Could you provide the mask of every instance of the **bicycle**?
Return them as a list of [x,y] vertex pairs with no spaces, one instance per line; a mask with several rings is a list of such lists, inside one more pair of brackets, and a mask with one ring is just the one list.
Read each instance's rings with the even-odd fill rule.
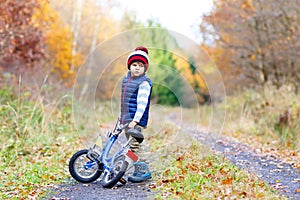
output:
[[127,170],[129,165],[130,166],[138,160],[138,156],[131,151],[129,147],[130,142],[135,138],[140,144],[144,139],[143,134],[136,129],[130,129],[127,131],[129,138],[125,144],[110,158],[109,155],[111,149],[124,129],[128,127],[129,123],[121,125],[118,119],[113,131],[107,131],[108,140],[101,151],[99,145],[97,145],[97,141],[91,148],[87,149],[83,149],[76,152],[71,158],[69,162],[69,171],[72,177],[79,182],[84,183],[90,183],[96,180],[103,174],[101,178],[101,183],[103,187],[107,188],[111,188],[119,182],[124,185],[127,181],[123,177]]

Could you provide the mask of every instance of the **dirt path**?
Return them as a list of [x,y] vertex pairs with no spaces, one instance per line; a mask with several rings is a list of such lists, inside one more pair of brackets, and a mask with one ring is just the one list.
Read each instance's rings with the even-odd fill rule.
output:
[[[224,156],[234,164],[239,167],[253,173],[258,177],[266,182],[281,194],[291,199],[300,199],[300,171],[291,165],[280,160],[272,155],[268,155],[258,152],[246,145],[220,135],[206,132],[181,125],[180,128],[189,133],[195,138],[203,144],[207,146],[217,153]],[[47,195],[47,199],[113,199],[152,199],[155,197],[155,193],[151,189],[151,180],[144,183],[138,184],[127,183],[126,185],[112,189],[104,189],[101,185],[99,181],[97,181],[91,184],[79,184],[72,180],[70,184],[62,185]],[[176,113],[175,116],[167,116],[167,120],[177,126],[176,119]]]
[[[194,129],[183,125],[180,128],[187,132],[191,134],[199,141],[203,144],[209,147],[218,154],[223,155],[235,165],[250,172],[255,174],[258,177],[266,182],[272,187],[277,190],[281,194],[291,199],[300,199],[300,169],[296,168],[290,164],[282,161],[276,157],[272,155],[268,155],[260,152],[257,152],[252,148],[246,145],[225,137],[218,134],[208,133],[204,131]],[[172,116],[168,118],[170,122],[176,124],[176,117]]]
[[153,199],[155,194],[150,189],[151,182],[147,181],[143,183],[129,183],[123,186],[117,186],[111,189],[104,189],[99,181],[89,184],[81,184],[74,181],[70,181],[70,184],[63,185],[57,186],[59,187],[47,195],[44,199],[63,200],[98,200],[98,199],[117,200],[137,199],[138,200]]
[[195,137],[203,143],[209,146],[218,153],[223,155],[234,164],[239,167],[248,171],[255,174],[261,179],[262,179],[275,189],[279,191],[279,193],[291,199],[300,199],[300,174],[299,169],[295,168],[290,164],[282,161],[274,156],[270,155],[265,155],[262,153],[258,153],[250,147],[246,145],[221,137],[217,136],[218,135],[213,136],[203,132],[197,132],[191,131]]
[[[70,177],[66,182],[66,184],[55,186],[58,187],[48,193],[44,199],[59,200],[96,200],[101,199],[106,200],[122,200],[133,199],[137,200],[154,199],[156,193],[151,189],[154,184],[151,179],[147,181],[140,183],[132,183],[128,182],[124,185],[118,184],[111,189],[102,188],[104,187],[101,184],[100,179],[92,183],[88,184],[83,184],[76,181]],[[103,126],[101,132],[105,132],[114,128],[114,124],[108,124]],[[121,135],[116,143],[118,145],[124,144],[126,139],[124,135]],[[132,174],[134,168],[130,168],[128,172]],[[127,181],[127,173],[123,176]],[[112,152],[116,149],[112,148]],[[103,138],[104,141],[106,141],[106,139]]]

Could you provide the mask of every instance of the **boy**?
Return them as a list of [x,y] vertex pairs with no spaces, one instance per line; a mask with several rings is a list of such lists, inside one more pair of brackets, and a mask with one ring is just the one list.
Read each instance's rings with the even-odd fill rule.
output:
[[[122,84],[121,111],[121,115],[120,119],[122,124],[129,123],[129,125],[125,132],[127,139],[129,138],[127,131],[132,128],[136,129],[140,131],[147,127],[149,112],[150,101],[150,97],[152,89],[152,82],[145,74],[148,68],[149,62],[148,49],[142,46],[136,48],[128,57],[127,62],[128,73],[123,79]],[[134,164],[135,170],[133,175],[128,178],[129,181],[134,182],[141,182],[148,179],[151,179],[151,173],[148,168],[147,164],[143,162],[137,162]],[[131,150],[136,153],[140,153],[140,145],[141,144],[134,140],[130,145]]]

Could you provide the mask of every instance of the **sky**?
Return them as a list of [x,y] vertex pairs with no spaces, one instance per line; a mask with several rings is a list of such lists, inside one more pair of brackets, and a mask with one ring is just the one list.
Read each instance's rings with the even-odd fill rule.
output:
[[[201,20],[201,15],[210,11],[213,4],[213,0],[157,0],[124,0],[119,3],[126,8],[135,12],[138,20],[142,22],[146,22],[148,18],[157,19],[162,25],[162,26],[170,30],[183,34],[191,39],[195,41],[200,41],[199,34],[199,29],[197,26]],[[198,32],[198,38],[196,33],[196,32]]]

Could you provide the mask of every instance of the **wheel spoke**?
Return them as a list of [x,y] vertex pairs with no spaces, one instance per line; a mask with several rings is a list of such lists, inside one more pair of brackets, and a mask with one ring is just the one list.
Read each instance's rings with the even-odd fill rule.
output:
[[85,169],[85,164],[90,161],[89,160],[88,157],[87,159],[85,154],[80,156],[75,160],[74,167],[75,171],[82,177],[85,178],[89,178],[93,176],[97,173],[98,167],[95,165],[91,166],[89,169]]

